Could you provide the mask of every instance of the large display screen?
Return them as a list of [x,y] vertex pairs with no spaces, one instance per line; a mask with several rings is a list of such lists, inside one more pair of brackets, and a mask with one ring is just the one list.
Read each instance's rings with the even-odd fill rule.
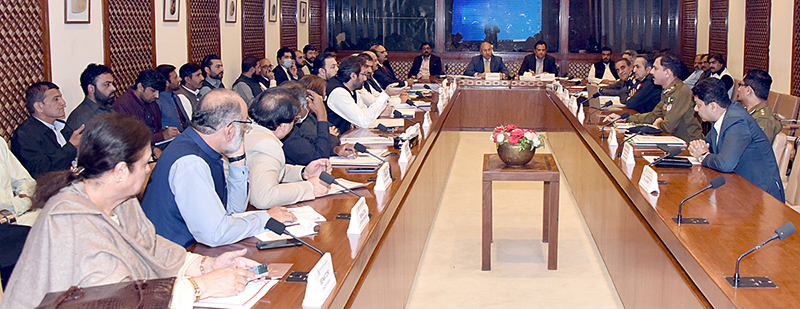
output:
[[495,34],[497,40],[510,40],[521,41],[533,36],[542,30],[542,0],[453,0],[452,34],[461,33],[464,41],[482,41]]

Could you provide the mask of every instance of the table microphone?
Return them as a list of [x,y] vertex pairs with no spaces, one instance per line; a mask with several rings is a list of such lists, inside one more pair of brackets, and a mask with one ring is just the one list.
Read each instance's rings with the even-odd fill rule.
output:
[[651,166],[660,162],[667,158],[670,158],[675,156],[681,153],[682,151],[680,148],[676,147],[674,148],[670,148],[669,153],[661,157],[649,164],[647,165],[650,166]]
[[629,137],[623,140],[620,144],[619,150],[618,151],[616,155],[617,158],[621,157],[621,153],[623,148],[624,143],[628,142],[629,141],[636,136],[640,134],[639,132],[636,132]]
[[770,238],[764,242],[743,254],[737,259],[736,266],[735,276],[733,278],[733,282],[732,284],[734,288],[738,288],[740,278],[739,273],[739,264],[742,258],[756,250],[760,248],[771,241],[777,239],[783,240],[787,237],[794,233],[796,229],[792,222],[788,222],[783,225],[775,230],[775,234]]
[[416,124],[420,123],[413,120],[409,117],[405,117],[400,111],[396,110],[393,111],[393,116],[396,118],[403,118],[408,120],[415,124]]
[[618,118],[606,124],[601,127],[601,137],[599,138],[603,139],[607,137],[604,136],[604,131],[606,127],[615,123],[620,120],[622,120],[627,119],[630,115],[630,113],[629,112],[625,112]]
[[697,192],[682,200],[679,205],[679,210],[677,218],[672,218],[680,227],[681,223],[690,223],[702,220],[691,220],[691,222],[683,222],[682,211],[682,206],[686,201],[703,192],[709,189],[715,189],[725,184],[726,182],[723,176],[720,176],[710,181],[710,184],[701,190]]
[[273,218],[269,218],[266,224],[265,228],[277,234],[277,235],[281,235],[285,234],[289,236],[314,250],[324,256],[324,253],[320,250],[311,245],[299,238],[286,231],[286,225]]
[[391,165],[391,164],[386,161],[378,156],[372,153],[367,150],[366,146],[360,143],[355,143],[354,148],[358,152],[367,154],[379,160],[384,163],[388,163],[389,165],[389,173],[392,180],[394,181],[396,179],[392,176]]
[[388,127],[381,123],[379,123],[376,128],[377,129],[382,132],[385,133],[391,134],[393,136],[397,138],[399,138],[400,137],[396,135],[390,131]]
[[319,176],[320,180],[321,180],[329,185],[334,184],[355,195],[359,197],[363,197],[363,196],[342,185],[335,180],[335,177],[330,174],[326,172],[322,172]]
[[408,99],[404,102],[408,105],[413,107],[417,107],[416,106],[411,99]]
[[592,112],[587,116],[588,120],[587,124],[592,124],[591,121],[591,117],[594,113],[604,109],[612,105],[613,104],[612,101],[607,101],[604,105]]
[[423,88],[430,90],[432,90],[432,88],[427,84],[423,84]]

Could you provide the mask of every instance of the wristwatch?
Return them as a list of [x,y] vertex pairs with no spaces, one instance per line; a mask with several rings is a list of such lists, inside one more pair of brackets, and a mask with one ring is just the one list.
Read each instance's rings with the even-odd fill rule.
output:
[[18,221],[17,220],[14,214],[10,211],[6,209],[0,209],[0,224],[14,224]]
[[202,292],[198,285],[194,279],[194,278],[189,277],[188,279],[189,281],[192,285],[194,290],[195,302],[199,301]]
[[240,161],[245,159],[246,158],[246,154],[242,154],[242,155],[234,157],[232,157],[228,158],[229,163],[232,163]]

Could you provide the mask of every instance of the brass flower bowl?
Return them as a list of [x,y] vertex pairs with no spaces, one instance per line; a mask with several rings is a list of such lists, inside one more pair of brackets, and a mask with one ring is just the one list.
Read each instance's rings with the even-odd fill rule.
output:
[[532,160],[535,153],[536,149],[529,145],[529,146],[523,149],[520,144],[514,145],[508,143],[504,143],[497,147],[497,152],[499,157],[506,165],[511,166],[523,166]]

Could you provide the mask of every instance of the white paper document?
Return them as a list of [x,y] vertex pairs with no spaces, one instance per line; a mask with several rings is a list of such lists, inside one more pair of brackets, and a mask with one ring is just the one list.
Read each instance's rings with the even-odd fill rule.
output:
[[376,120],[370,124],[369,128],[373,129],[378,127],[379,124],[382,124],[387,127],[404,127],[405,123],[405,119],[401,118],[382,118]]
[[[377,166],[383,163],[383,162],[372,156],[360,152],[356,158],[347,158],[339,156],[334,156],[329,158],[331,165],[335,167],[346,166]],[[379,157],[383,157],[388,151],[385,149],[366,149],[372,154]]]
[[655,136],[639,135],[632,138],[631,141],[635,146],[654,146],[658,144],[665,144],[671,146],[687,146],[686,142],[679,138],[674,136]]
[[252,308],[271,288],[277,284],[279,280],[267,280],[269,281],[255,282],[249,282],[246,286],[245,290],[234,296],[222,298],[207,298],[199,301],[194,304],[194,307],[205,308]]
[[394,139],[391,137],[376,136],[372,137],[344,137],[340,139],[341,143],[352,143],[350,144],[360,143],[366,146],[376,146],[381,145],[390,146],[394,145]]
[[[326,218],[317,212],[315,210],[313,207],[306,205],[303,206],[286,208],[286,210],[291,213],[299,220],[306,220],[319,223],[320,222],[327,222]],[[290,225],[297,224],[296,222],[292,223],[287,222],[286,225]]]
[[[344,186],[352,190],[359,188],[364,187],[369,184],[367,183],[362,183],[356,182],[341,178],[337,178],[336,181],[343,186]],[[337,194],[346,192],[345,190],[340,187],[336,185],[331,185],[330,189],[326,196],[329,195]]]

